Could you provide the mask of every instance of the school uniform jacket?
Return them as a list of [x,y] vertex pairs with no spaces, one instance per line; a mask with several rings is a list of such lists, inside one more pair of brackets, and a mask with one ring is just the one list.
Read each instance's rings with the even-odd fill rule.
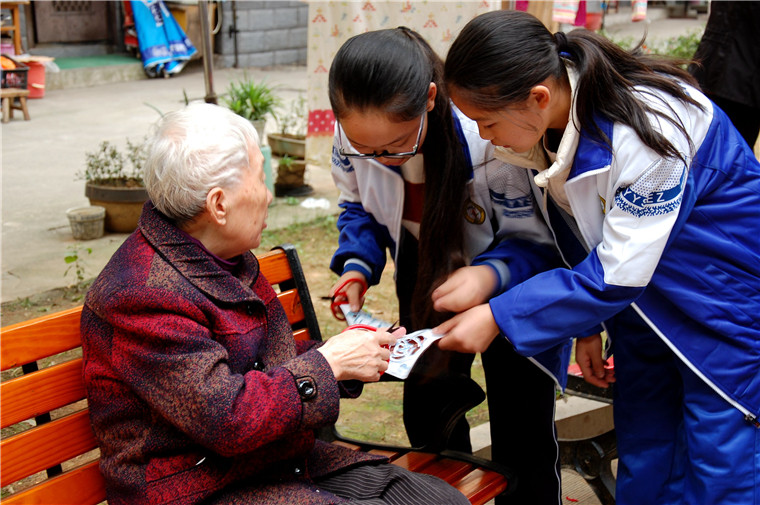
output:
[[[536,207],[527,173],[494,159],[492,144],[480,138],[476,124],[451,105],[458,136],[471,169],[471,176],[468,186],[469,198],[464,218],[466,257],[468,264],[489,264],[498,272],[501,282],[500,291],[555,263],[555,256],[551,236]],[[359,269],[367,278],[371,286],[378,283],[386,262],[386,248],[397,259],[399,238],[401,233],[404,198],[404,183],[399,167],[387,166],[375,160],[353,159],[341,156],[338,151],[338,137],[341,133],[337,126],[332,156],[332,176],[340,192],[339,205],[343,210],[338,220],[339,244],[331,263],[331,269],[341,276],[347,269]],[[348,139],[343,136],[341,145],[350,146]],[[426,188],[426,192],[434,192],[436,188]]]
[[[476,123],[465,116],[452,104],[453,115],[457,134],[471,169],[471,176],[467,186],[469,195],[464,220],[464,241],[467,263],[473,265],[489,264],[499,275],[498,293],[541,271],[555,267],[559,262],[551,235],[537,207],[531,184],[531,176],[522,169],[494,158],[494,145],[480,137]],[[399,167],[384,165],[376,160],[354,159],[341,156],[338,150],[338,135],[343,135],[336,125],[332,157],[332,176],[340,192],[339,205],[343,210],[338,219],[339,245],[331,261],[331,269],[340,276],[347,270],[360,270],[372,285],[379,283],[386,260],[386,248],[397,261],[399,237],[401,233],[404,198],[404,183]],[[566,371],[572,346],[569,340],[535,357],[534,363],[551,376],[561,388],[566,384]],[[341,140],[342,146],[351,146],[344,134]],[[436,191],[426,187],[425,191]]]
[[[646,147],[629,126],[598,121],[612,142],[612,151],[577,131],[577,150],[556,154],[561,165],[535,177],[544,187],[554,174],[569,170],[564,187],[586,254],[568,270],[553,270],[542,273],[489,301],[499,328],[522,355],[532,355],[631,306],[675,353],[720,395],[756,424],[760,407],[760,164],[724,113],[695,88],[684,86],[688,93],[706,107],[704,112],[652,89],[638,89],[642,96],[665,114],[676,114],[691,137],[694,148],[672,124],[652,116],[651,121],[687,158],[685,163],[678,159],[663,159]],[[573,132],[570,126],[560,144],[573,145],[564,139]],[[509,153],[499,152],[500,158],[515,160]]]
[[376,458],[365,453],[352,451],[315,440],[315,429],[335,423],[339,409],[340,388],[326,360],[311,342],[295,342],[283,309],[252,253],[245,253],[233,273],[223,270],[205,250],[191,241],[147,202],[137,229],[117,251],[88,292],[82,316],[83,370],[93,428],[101,450],[101,471],[106,481],[108,500],[111,504],[205,503],[310,504],[344,503],[341,499],[315,488],[312,478]]

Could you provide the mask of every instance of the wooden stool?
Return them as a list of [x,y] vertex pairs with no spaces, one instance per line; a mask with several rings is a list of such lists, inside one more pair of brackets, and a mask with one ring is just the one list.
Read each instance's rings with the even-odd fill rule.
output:
[[[2,100],[2,123],[7,123],[13,116],[13,109],[21,110],[23,112],[25,120],[30,120],[30,116],[27,107],[27,97],[30,93],[29,90],[16,88],[2,88],[0,91],[0,97]],[[18,98],[19,103],[14,102]]]

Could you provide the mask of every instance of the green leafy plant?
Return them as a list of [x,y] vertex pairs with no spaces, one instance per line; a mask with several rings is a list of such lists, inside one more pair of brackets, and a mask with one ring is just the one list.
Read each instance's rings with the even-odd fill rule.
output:
[[120,151],[116,146],[107,141],[102,141],[97,151],[86,153],[86,160],[85,169],[76,174],[76,178],[95,184],[107,186],[132,187],[140,187],[144,186],[142,169],[147,155],[144,142],[138,143],[133,143],[127,139],[125,152]]
[[[693,58],[703,34],[704,29],[697,29],[682,35],[671,37],[665,40],[654,41],[650,44],[646,42],[642,47],[642,50],[648,53],[662,55],[685,60]],[[632,49],[641,41],[633,37],[615,38],[602,29],[599,33],[606,37],[624,49],[628,50]]]
[[696,30],[683,35],[669,38],[662,47],[655,48],[656,54],[663,54],[682,59],[691,59],[695,54],[703,34],[703,30]]
[[275,112],[282,102],[275,92],[275,88],[269,85],[264,81],[258,82],[254,82],[245,77],[241,81],[230,83],[225,94],[222,98],[228,108],[236,114],[250,120],[259,120],[264,119],[269,115],[276,119]]
[[85,282],[86,266],[84,259],[84,254],[88,255],[92,253],[92,248],[84,247],[80,244],[77,243],[68,247],[64,261],[68,266],[64,272],[64,278],[73,270],[77,281],[72,285],[78,293],[84,289]]
[[286,169],[290,169],[297,158],[296,158],[286,154],[281,156],[278,161],[278,166]]

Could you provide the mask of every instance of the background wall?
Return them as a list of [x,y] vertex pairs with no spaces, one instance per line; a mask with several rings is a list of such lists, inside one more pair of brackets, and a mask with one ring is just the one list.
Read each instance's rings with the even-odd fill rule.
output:
[[328,72],[335,53],[348,38],[367,31],[405,26],[418,32],[427,40],[435,51],[443,58],[459,32],[470,19],[484,12],[502,8],[502,2],[491,0],[465,1],[405,1],[368,0],[364,1],[308,1],[308,61],[307,65],[309,121],[307,143],[307,161],[329,167],[332,145],[334,119],[329,102],[327,86]]
[[236,1],[216,3],[221,19],[221,26],[215,37],[215,50],[220,66],[240,68],[298,64],[305,65],[307,60],[307,31],[308,3],[299,1]]

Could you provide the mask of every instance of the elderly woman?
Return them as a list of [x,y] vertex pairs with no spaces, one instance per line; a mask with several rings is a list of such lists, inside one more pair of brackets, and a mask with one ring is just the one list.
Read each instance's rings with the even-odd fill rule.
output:
[[[145,180],[150,199],[144,207],[138,228],[122,245],[89,290],[82,317],[84,372],[93,427],[99,442],[110,504],[280,504],[284,503],[467,504],[465,497],[440,479],[403,470],[378,457],[315,440],[314,429],[336,422],[340,395],[351,396],[344,380],[376,381],[387,366],[389,351],[383,347],[397,338],[385,332],[346,331],[322,344],[295,342],[283,310],[250,249],[258,247],[272,197],[265,184],[257,135],[251,123],[223,108],[207,104],[194,104],[165,116],[149,144]],[[310,381],[313,388],[298,388],[302,381]]]

